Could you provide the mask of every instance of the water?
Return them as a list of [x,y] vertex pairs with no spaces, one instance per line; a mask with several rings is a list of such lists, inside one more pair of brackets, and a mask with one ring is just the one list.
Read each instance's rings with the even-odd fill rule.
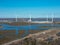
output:
[[[2,26],[2,28],[0,27],[0,31],[3,30],[5,31],[5,30],[16,30],[16,35],[15,35],[15,32],[14,33],[12,32],[11,34],[10,32],[7,33],[6,31],[5,33],[3,32],[3,33],[0,33],[0,41],[1,39],[4,39],[2,40],[4,42],[5,40],[8,40],[9,37],[10,40],[15,40],[13,38],[15,38],[15,36],[17,35],[16,40],[17,38],[21,38],[17,36],[20,36],[20,35],[18,35],[19,33],[18,33],[18,30],[25,30],[24,34],[21,34],[22,35],[21,37],[23,37],[31,33],[29,32],[29,30],[47,30],[52,28],[60,28],[60,24],[32,24],[33,25],[13,26],[8,24],[0,24],[0,26]],[[15,18],[0,18],[0,22],[4,22],[6,19],[7,21],[14,22],[16,21]],[[47,18],[32,18],[32,21],[46,21]],[[29,18],[17,18],[17,22],[20,22],[21,21],[22,22],[22,21],[28,21],[29,20]],[[54,18],[54,22],[60,22],[60,18]],[[52,19],[50,18],[48,20],[51,21]],[[11,37],[12,39],[10,39]],[[14,37],[12,38],[12,37]],[[14,36],[15,35],[15,36]],[[8,38],[7,37],[8,37]],[[7,41],[8,42],[8,41]]]
[[[36,24],[28,25],[18,26],[14,26],[6,24],[0,24],[0,26],[4,27],[2,28],[0,28],[0,30],[42,30],[40,29],[44,30],[42,29],[48,29],[49,26],[51,29],[52,25],[52,24]],[[53,28],[54,27],[60,27],[60,24],[53,24]],[[42,27],[43,27],[46,26],[48,28],[41,28]],[[40,27],[40,28],[39,28],[39,27]]]
[[[20,25],[20,26],[13,26],[8,24],[0,24],[0,26],[2,26],[2,28],[0,27],[0,32],[1,30],[4,30],[4,32],[3,33],[0,33],[0,40],[3,39],[2,41],[4,42],[6,40],[7,42],[9,41],[7,41],[9,38],[10,40],[14,40],[17,39],[21,37],[21,38],[29,34],[30,34],[29,30],[47,30],[52,28],[60,28],[60,24],[32,24],[32,25]],[[41,18],[37,18],[35,19],[35,18],[32,18],[32,21],[46,21],[46,18],[44,19],[43,18],[41,19]],[[60,22],[60,18],[54,18],[54,22]],[[17,21],[15,19],[12,19],[11,18],[7,20],[12,22]],[[18,23],[19,21],[26,21],[30,19],[27,19],[26,18],[24,19],[22,18],[22,20],[21,20],[19,18]],[[5,30],[16,30],[16,33],[14,31],[10,33],[10,32],[8,32],[7,31],[5,32]],[[25,32],[22,34],[18,32],[19,30],[25,30]],[[48,20],[51,21],[51,19]],[[0,21],[2,22],[1,20]],[[20,36],[20,37],[17,37]],[[2,19],[3,20],[3,19]],[[5,20],[5,19],[4,19]],[[4,32],[5,32],[5,33]],[[13,33],[14,32],[14,33]],[[19,35],[18,34],[19,34]],[[21,35],[20,34],[21,34]]]
[[18,35],[18,30],[25,30],[26,31],[25,34],[29,34],[28,30],[47,30],[52,28],[53,26],[53,28],[58,27],[60,27],[60,24],[52,24],[54,25],[50,24],[36,24],[28,25],[18,26],[14,26],[6,24],[0,24],[0,26],[1,26],[4,28],[0,28],[0,30],[16,30],[16,35]]

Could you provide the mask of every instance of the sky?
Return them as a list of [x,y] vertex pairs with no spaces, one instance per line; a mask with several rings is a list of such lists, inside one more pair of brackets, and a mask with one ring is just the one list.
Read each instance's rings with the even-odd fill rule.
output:
[[20,18],[29,18],[31,16],[33,18],[47,18],[47,17],[51,18],[53,16],[55,18],[60,18],[60,0],[0,0],[0,18],[17,18],[15,17]]

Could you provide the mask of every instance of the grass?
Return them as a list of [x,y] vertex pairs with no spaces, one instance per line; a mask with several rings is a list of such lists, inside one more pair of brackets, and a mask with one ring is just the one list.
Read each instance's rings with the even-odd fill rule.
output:
[[[19,30],[18,33],[19,31],[18,35],[16,35],[16,31],[14,30],[0,30],[0,36],[3,36],[3,38],[0,38],[0,44],[6,43],[10,41],[22,38],[21,36],[24,35],[25,30]],[[41,31],[39,30],[30,30],[29,31],[31,34],[36,33]]]
[[18,26],[21,25],[31,25],[35,23],[25,22],[10,22],[12,23],[6,22],[0,22],[0,24],[6,24]]

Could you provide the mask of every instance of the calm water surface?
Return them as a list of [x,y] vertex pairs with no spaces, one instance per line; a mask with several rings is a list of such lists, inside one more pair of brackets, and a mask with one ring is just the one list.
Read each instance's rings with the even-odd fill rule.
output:
[[26,35],[30,33],[27,31],[32,30],[47,30],[53,28],[59,28],[60,26],[60,24],[36,24],[28,25],[18,26],[14,26],[6,24],[0,24],[0,26],[4,27],[2,28],[0,28],[0,30],[16,30],[16,35],[18,35],[18,30],[25,30],[25,34],[23,35]]

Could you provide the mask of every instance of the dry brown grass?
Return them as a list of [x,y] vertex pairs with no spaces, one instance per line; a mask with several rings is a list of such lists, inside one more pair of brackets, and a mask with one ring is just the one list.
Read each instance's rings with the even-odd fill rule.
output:
[[[16,35],[16,30],[0,30],[0,36],[3,36],[3,38],[0,38],[0,44],[6,43],[10,41],[14,40],[18,38],[18,39],[23,38],[20,36],[24,35],[25,31],[26,30],[18,30],[19,34],[18,32],[18,35]],[[39,30],[30,30],[29,31],[31,34],[36,33],[41,31]]]

